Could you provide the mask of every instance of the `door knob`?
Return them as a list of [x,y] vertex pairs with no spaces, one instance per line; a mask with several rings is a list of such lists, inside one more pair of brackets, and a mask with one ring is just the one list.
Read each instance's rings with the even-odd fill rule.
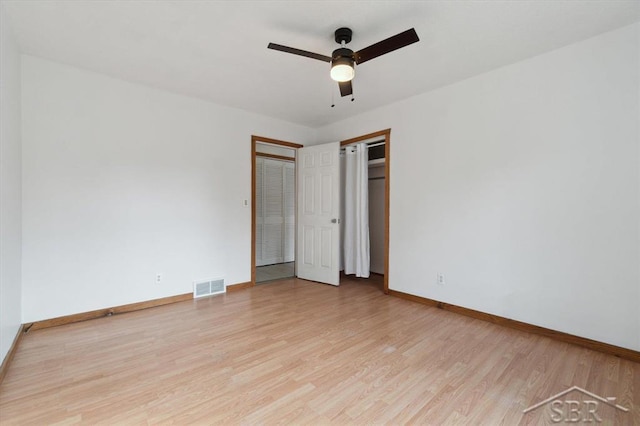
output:
[[338,221],[340,220],[335,218],[331,220],[331,223],[341,223]]

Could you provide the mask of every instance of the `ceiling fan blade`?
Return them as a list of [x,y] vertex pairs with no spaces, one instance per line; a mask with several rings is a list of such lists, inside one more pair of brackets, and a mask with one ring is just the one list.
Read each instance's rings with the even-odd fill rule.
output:
[[271,49],[293,54],[310,58],[315,59],[326,62],[331,62],[332,58],[328,56],[323,55],[298,49],[285,46],[273,43],[269,43],[268,48]]
[[413,28],[386,39],[360,50],[354,54],[355,58],[356,64],[360,64],[385,54],[401,48],[419,41],[416,31]]
[[338,83],[339,85],[341,96],[342,97],[351,95],[353,93],[351,81],[347,81],[345,82],[340,82]]

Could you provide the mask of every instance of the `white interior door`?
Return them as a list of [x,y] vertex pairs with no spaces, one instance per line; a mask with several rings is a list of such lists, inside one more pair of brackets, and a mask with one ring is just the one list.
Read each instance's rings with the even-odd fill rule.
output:
[[298,277],[304,279],[335,285],[339,285],[339,214],[340,209],[339,186],[339,142],[307,147],[298,149],[297,161],[298,215],[297,250],[296,263]]

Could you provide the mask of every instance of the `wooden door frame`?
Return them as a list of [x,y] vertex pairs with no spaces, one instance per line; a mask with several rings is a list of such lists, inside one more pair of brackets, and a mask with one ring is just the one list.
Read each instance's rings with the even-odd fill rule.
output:
[[390,189],[390,138],[391,128],[344,140],[339,143],[341,147],[358,143],[373,138],[384,136],[385,140],[385,190],[384,215],[385,219],[384,242],[384,267],[383,290],[385,294],[389,294],[389,245]]
[[255,135],[251,135],[251,140],[251,287],[256,286],[256,202],[256,164],[257,152],[256,148],[258,143],[274,145],[282,147],[296,150],[304,145]]

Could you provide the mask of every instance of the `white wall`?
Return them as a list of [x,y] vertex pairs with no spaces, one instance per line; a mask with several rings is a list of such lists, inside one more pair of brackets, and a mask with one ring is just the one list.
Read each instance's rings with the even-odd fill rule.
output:
[[[636,313],[637,311],[638,330],[638,334],[640,334],[640,289],[638,291],[637,306]],[[640,140],[640,107],[638,107],[637,111],[637,120],[636,124],[637,128],[637,139]],[[640,67],[640,42],[637,42],[635,48],[636,46],[636,55],[638,67]],[[640,277],[640,251],[639,249],[637,262],[638,274]],[[640,40],[640,24],[636,24],[636,35]],[[640,84],[637,84],[637,94],[638,103],[640,103]],[[638,238],[640,241],[640,215],[637,216],[639,234]],[[640,204],[640,184],[639,182],[637,194],[638,200],[638,204]],[[638,159],[638,163],[640,163],[640,147],[637,150]],[[637,178],[640,183],[640,170],[637,174]],[[640,341],[640,336],[638,338]]]
[[[28,322],[118,305],[190,292],[193,280],[224,277],[227,284],[250,281],[251,210],[241,203],[251,195],[251,134],[303,143],[313,139],[315,133],[307,128],[126,82],[29,56],[23,56],[23,228],[23,321]],[[156,272],[164,277],[160,284],[155,283]]]
[[10,26],[2,7],[0,6],[0,206],[0,364],[5,357],[12,344],[21,324],[21,222],[21,175],[20,88],[20,57],[16,43],[10,31]]
[[[640,256],[639,53],[639,24],[603,35],[424,94],[320,129],[320,139],[330,142],[391,127],[390,202],[390,289],[443,301],[640,351]],[[435,284],[438,272],[445,274],[445,286]]]

